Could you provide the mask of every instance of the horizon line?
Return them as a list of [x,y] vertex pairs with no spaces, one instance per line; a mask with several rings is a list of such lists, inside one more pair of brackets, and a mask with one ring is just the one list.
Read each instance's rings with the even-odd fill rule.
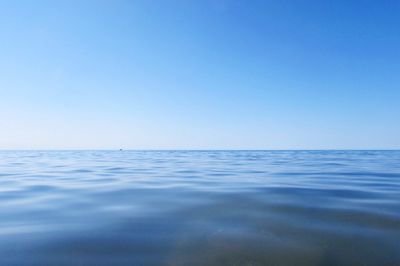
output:
[[137,149],[133,149],[113,148],[115,149],[107,148],[97,148],[93,149],[87,148],[68,148],[64,149],[48,148],[26,149],[17,148],[15,149],[0,149],[0,151],[400,151],[400,148],[338,148],[316,149],[299,149],[295,148],[291,149],[178,149]]

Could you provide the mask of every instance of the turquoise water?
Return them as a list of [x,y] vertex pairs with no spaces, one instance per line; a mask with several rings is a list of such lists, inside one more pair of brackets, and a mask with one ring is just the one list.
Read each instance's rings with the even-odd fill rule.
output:
[[2,151],[0,157],[0,265],[400,265],[400,151]]

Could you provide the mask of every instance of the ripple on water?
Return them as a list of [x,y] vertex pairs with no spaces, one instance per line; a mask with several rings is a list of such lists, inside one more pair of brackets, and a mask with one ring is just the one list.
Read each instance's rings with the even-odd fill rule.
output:
[[400,151],[394,151],[39,151],[9,151],[0,153],[0,265],[400,265]]

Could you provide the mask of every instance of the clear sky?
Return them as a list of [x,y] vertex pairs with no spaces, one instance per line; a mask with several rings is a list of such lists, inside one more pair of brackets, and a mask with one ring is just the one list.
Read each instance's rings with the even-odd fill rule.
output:
[[0,149],[302,149],[400,149],[400,0],[369,0],[275,0],[221,0],[87,1],[0,0]]

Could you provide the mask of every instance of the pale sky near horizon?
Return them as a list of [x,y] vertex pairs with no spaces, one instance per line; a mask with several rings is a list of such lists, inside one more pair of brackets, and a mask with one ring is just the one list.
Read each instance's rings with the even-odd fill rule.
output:
[[393,0],[371,1],[286,0],[264,1],[225,0],[135,1],[41,1],[1,0],[0,8],[0,149],[291,149],[400,149],[400,1]]

